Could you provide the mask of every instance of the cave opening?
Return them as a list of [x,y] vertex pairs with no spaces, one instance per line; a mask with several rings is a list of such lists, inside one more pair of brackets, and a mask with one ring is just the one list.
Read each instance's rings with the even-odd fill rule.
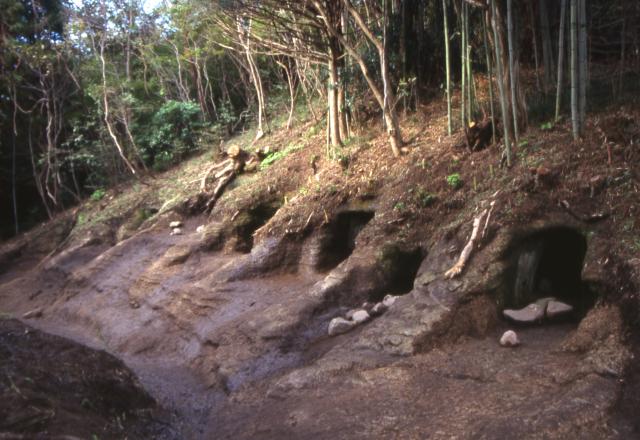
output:
[[375,213],[369,210],[342,211],[326,226],[323,232],[323,236],[319,243],[318,256],[315,265],[315,269],[320,272],[326,272],[331,270],[337,266],[351,255],[355,248],[356,237],[366,225],[373,218]]
[[525,236],[513,248],[510,267],[507,273],[507,289],[503,299],[503,308],[518,309],[545,298],[554,298],[573,307],[572,317],[582,316],[594,304],[596,296],[582,279],[582,271],[587,248],[587,241],[583,234],[571,227],[551,227]]

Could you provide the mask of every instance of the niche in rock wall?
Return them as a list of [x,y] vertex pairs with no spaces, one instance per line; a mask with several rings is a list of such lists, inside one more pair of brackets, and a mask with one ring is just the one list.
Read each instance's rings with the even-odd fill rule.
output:
[[316,270],[323,272],[328,271],[334,268],[351,255],[355,247],[356,238],[360,232],[365,226],[374,216],[375,212],[366,210],[341,211],[329,224],[325,226],[318,244],[317,257],[314,265]]
[[503,300],[505,308],[521,308],[542,298],[553,297],[570,305],[581,314],[591,307],[595,301],[595,296],[582,280],[582,269],[588,245],[583,234],[571,227],[552,227],[526,235],[515,243],[510,253],[510,262],[506,278],[506,290]]
[[420,247],[405,248],[394,244],[383,246],[378,258],[380,268],[384,278],[384,282],[380,285],[381,289],[370,295],[369,300],[375,302],[381,301],[386,294],[399,295],[403,295],[408,293],[413,289],[416,276],[419,268],[425,256]]
[[235,246],[236,251],[247,253],[250,252],[253,246],[253,235],[258,229],[264,225],[273,217],[280,207],[279,203],[264,203],[256,206],[243,213],[239,214],[235,222],[235,228],[237,239]]

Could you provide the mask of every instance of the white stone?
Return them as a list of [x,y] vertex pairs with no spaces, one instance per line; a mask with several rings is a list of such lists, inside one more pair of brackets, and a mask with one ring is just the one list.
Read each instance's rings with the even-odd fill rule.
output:
[[517,322],[524,323],[533,323],[538,321],[544,318],[545,312],[545,308],[539,305],[534,303],[529,305],[522,309],[518,310],[506,309],[503,311],[503,315],[507,318]]
[[178,228],[182,226],[182,222],[180,221],[172,221],[171,223],[170,221],[169,227],[172,229]]
[[370,317],[369,313],[365,310],[358,310],[353,313],[351,318],[353,322],[354,322],[358,324],[365,322],[370,319]]
[[331,320],[329,324],[328,331],[329,336],[333,336],[348,332],[352,328],[358,324],[353,321],[349,321],[341,317],[336,317]]
[[199,233],[203,232],[205,228],[205,226],[204,225],[200,225],[196,228],[196,232]]
[[386,312],[388,308],[383,302],[379,302],[372,308],[371,312],[371,316],[377,316],[381,315]]
[[504,333],[500,339],[500,345],[504,347],[513,347],[517,346],[521,343],[520,342],[517,335],[514,331],[510,330],[509,330]]
[[395,302],[397,300],[398,296],[390,295],[386,295],[383,300],[383,304],[387,307],[391,307]]
[[350,320],[352,320],[353,314],[359,310],[360,309],[352,309],[348,311],[347,311],[345,315],[345,319]]
[[571,313],[573,311],[573,307],[571,305],[555,300],[553,300],[548,302],[547,306],[546,313],[547,318],[553,318]]
[[182,230],[180,228],[176,227],[177,228],[173,228],[170,234],[171,235],[182,235]]

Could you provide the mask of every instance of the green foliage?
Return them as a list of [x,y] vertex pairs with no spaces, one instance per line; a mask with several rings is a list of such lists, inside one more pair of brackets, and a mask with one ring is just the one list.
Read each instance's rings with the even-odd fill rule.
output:
[[205,126],[201,119],[201,112],[199,106],[194,103],[169,100],[162,105],[152,117],[149,124],[140,136],[138,141],[143,160],[157,170],[164,170],[197,149],[197,139],[200,132]]
[[259,170],[264,170],[274,163],[290,154],[303,148],[303,145],[294,145],[296,144],[287,146],[284,150],[276,151],[269,153],[261,162],[259,166]]
[[454,189],[458,189],[462,186],[463,182],[459,173],[455,173],[448,175],[446,178],[448,185]]
[[415,191],[414,198],[417,205],[422,208],[426,208],[434,203],[436,199],[436,196],[432,194],[425,189],[420,187]]
[[106,194],[106,190],[102,188],[98,188],[91,194],[90,199],[94,201],[100,201]]
[[551,130],[553,129],[555,125],[553,121],[549,121],[544,123],[540,125],[541,130],[545,130],[546,131]]

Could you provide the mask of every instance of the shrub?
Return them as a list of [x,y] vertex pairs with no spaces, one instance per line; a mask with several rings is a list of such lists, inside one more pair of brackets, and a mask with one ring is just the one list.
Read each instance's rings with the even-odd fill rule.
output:
[[447,175],[446,180],[449,186],[455,189],[458,189],[461,185],[462,187],[462,182],[463,182],[459,173],[454,173],[448,176]]
[[161,170],[180,160],[193,151],[197,150],[197,139],[200,132],[205,126],[201,119],[201,112],[199,106],[192,102],[182,102],[170,100],[163,104],[152,117],[150,122],[140,140],[140,144],[143,160],[157,170]]

